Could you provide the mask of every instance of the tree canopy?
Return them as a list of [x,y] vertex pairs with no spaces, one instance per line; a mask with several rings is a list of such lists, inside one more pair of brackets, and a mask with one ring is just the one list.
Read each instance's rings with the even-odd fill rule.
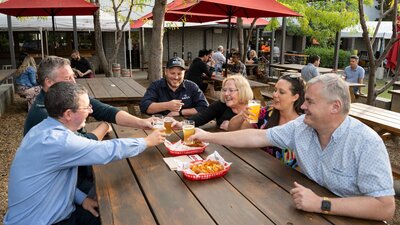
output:
[[[357,24],[359,21],[358,6],[358,0],[333,0],[329,1],[315,0],[279,0],[279,2],[303,15],[302,17],[288,20],[288,32],[297,35],[314,37],[323,46],[329,46],[334,45],[335,33],[345,28]],[[372,4],[373,0],[367,0],[365,4]]]

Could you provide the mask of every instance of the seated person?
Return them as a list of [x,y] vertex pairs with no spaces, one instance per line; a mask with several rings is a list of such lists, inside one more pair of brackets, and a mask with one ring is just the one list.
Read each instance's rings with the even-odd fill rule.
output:
[[72,54],[71,55],[71,66],[76,76],[76,78],[93,78],[95,77],[90,62],[85,58],[80,56],[80,54],[78,50],[73,50]]
[[209,84],[202,82],[209,79],[211,79],[212,73],[209,66],[207,64],[210,60],[211,56],[211,52],[208,50],[200,50],[198,54],[198,57],[194,59],[188,70],[185,75],[185,79],[188,80],[192,81],[197,84],[199,88],[203,91],[203,94],[206,90],[208,85]]
[[[252,128],[261,129],[266,129],[284,124],[295,119],[305,112],[300,108],[304,101],[304,94],[305,84],[301,77],[296,75],[285,75],[280,77],[275,86],[275,89],[273,93],[273,99],[272,104],[261,108],[259,115],[259,119],[257,124],[249,124],[249,113],[248,108],[244,110],[230,120],[229,126],[229,130],[235,130]],[[275,147],[266,147],[265,150],[270,154],[281,160],[286,164],[292,167],[296,167],[297,163],[296,163],[294,151],[287,149],[282,150],[282,149]],[[288,154],[292,157],[287,158],[283,158],[284,154]]]
[[195,126],[200,126],[205,124],[212,120],[216,119],[217,125],[220,129],[227,130],[229,125],[229,121],[233,116],[246,109],[249,100],[253,99],[253,93],[251,88],[246,78],[240,75],[233,75],[223,80],[220,98],[221,99],[213,103],[206,109],[200,113],[196,115],[189,117],[189,119],[195,121]]
[[[48,56],[43,59],[40,64],[38,70],[38,75],[39,81],[42,87],[42,91],[40,92],[26,118],[24,128],[24,135],[34,126],[41,122],[43,120],[49,116],[44,105],[44,100],[47,90],[54,84],[61,81],[67,81],[75,83],[74,75],[68,59],[54,56]],[[152,118],[146,119],[141,119],[115,107],[105,104],[93,98],[90,98],[90,103],[93,109],[91,115],[97,120],[111,123],[115,123],[119,125],[139,128],[144,129],[151,129],[152,127],[151,123],[153,120]],[[93,139],[97,139],[94,135],[83,135]]]
[[245,77],[247,78],[246,70],[246,66],[240,60],[240,53],[238,52],[236,52],[232,54],[232,58],[231,62],[228,65],[228,74],[232,74],[230,75],[237,74],[241,74]]
[[76,188],[78,166],[97,164],[104,164],[116,160],[136,156],[147,148],[162,143],[166,137],[157,130],[145,138],[129,138],[100,141],[90,140],[73,134],[85,125],[85,120],[92,110],[86,88],[70,82],[60,82],[50,87],[45,98],[45,107],[50,116],[30,130],[23,140],[15,156],[10,169],[8,196],[8,208],[4,220],[4,224],[52,224],[62,222],[62,224],[100,224],[99,215],[96,209],[98,205],[96,200],[88,197]]
[[[257,53],[255,50],[250,50],[249,55],[249,59],[247,60],[246,61],[247,64],[258,64],[258,60]],[[248,66],[247,70],[248,74],[252,74],[257,75],[258,73],[258,66]]]
[[249,54],[249,58],[246,62],[246,63],[251,64],[257,64],[258,62],[257,52],[254,50],[250,50]]
[[148,88],[140,104],[141,113],[154,114],[161,114],[171,116],[182,116],[186,117],[197,114],[208,107],[208,103],[203,93],[200,89],[194,82],[184,79],[185,67],[184,59],[177,57],[171,59],[167,62],[167,66],[165,70],[165,77],[159,80],[152,82]]
[[[353,54],[350,58],[350,65],[345,68],[344,71],[344,78],[347,82],[352,83],[358,83],[363,84],[363,80],[365,75],[365,69],[360,66],[358,66],[359,58],[358,56],[354,55]],[[353,87],[353,93],[356,94],[361,94],[359,87]]]
[[28,55],[24,58],[24,59],[19,67],[16,72],[16,79],[17,93],[26,98],[28,102],[28,112],[31,107],[36,97],[40,92],[41,88],[37,82],[36,65],[34,58]]
[[302,68],[301,73],[302,78],[306,81],[306,82],[315,77],[319,75],[320,75],[317,69],[317,68],[320,64],[320,58],[318,55],[314,55],[310,57],[309,60],[308,64]]
[[212,56],[212,58],[215,62],[215,71],[218,72],[222,72],[223,65],[226,63],[226,59],[223,53],[224,53],[224,49],[223,46],[219,45],[217,49],[217,53],[216,51]]
[[240,148],[252,148],[268,146],[276,146],[284,149],[289,148],[295,151],[297,161],[302,172],[310,179],[339,196],[334,198],[319,196],[310,189],[294,181],[294,188],[290,190],[296,208],[309,212],[321,213],[375,220],[389,220],[394,216],[395,206],[393,180],[389,158],[384,142],[378,134],[366,125],[348,115],[350,108],[350,95],[348,85],[335,74],[326,74],[312,79],[306,84],[305,101],[301,107],[306,113],[294,120],[281,126],[277,126],[266,130],[250,129],[231,132],[209,133],[197,128],[196,133],[188,139],[208,142]]

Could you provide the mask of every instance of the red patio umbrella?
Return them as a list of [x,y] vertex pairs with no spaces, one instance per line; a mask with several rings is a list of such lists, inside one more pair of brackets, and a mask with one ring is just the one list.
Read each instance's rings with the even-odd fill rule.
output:
[[[386,68],[393,70],[396,68],[398,61],[398,56],[400,49],[400,45],[399,41],[395,43],[389,51],[386,57],[387,61],[386,66]],[[400,16],[398,16],[396,22],[397,28],[397,32],[399,32],[400,30]],[[398,33],[397,38],[400,38],[400,34],[399,35]]]
[[55,47],[55,31],[54,16],[62,16],[85,15],[93,15],[98,8],[99,7],[84,0],[28,0],[30,1],[22,0],[8,0],[0,4],[0,13],[4,14],[18,17],[27,16],[52,16],[53,38],[53,43]]
[[[255,26],[265,26],[269,24],[269,21],[265,20],[267,19],[262,18],[258,18],[256,21]],[[243,22],[243,25],[251,25],[251,22],[252,24],[254,18],[242,18]],[[237,17],[233,17],[231,21],[231,24],[236,24],[237,22]],[[223,22],[218,22],[218,23],[222,24],[226,24],[229,22],[227,21],[221,21]]]
[[[240,17],[252,18],[267,17],[296,17],[301,15],[281,4],[274,0],[186,0],[189,4],[189,6],[184,4],[179,5],[174,8],[180,11],[188,11],[196,13],[212,14],[217,15],[224,15],[228,16],[228,28],[227,49],[230,49],[229,44],[231,33],[231,20],[233,16]],[[225,53],[228,54],[228,51]]]

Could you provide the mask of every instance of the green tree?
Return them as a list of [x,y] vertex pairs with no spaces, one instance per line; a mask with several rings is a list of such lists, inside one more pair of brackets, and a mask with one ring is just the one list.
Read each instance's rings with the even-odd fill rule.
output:
[[[310,36],[317,39],[321,46],[333,46],[335,42],[335,34],[345,28],[357,24],[359,20],[358,15],[358,0],[332,0],[328,1],[322,0],[278,0],[283,4],[299,13],[303,17],[294,18],[297,20],[289,19],[288,24],[288,32],[302,36]],[[366,3],[372,4],[372,0],[366,0]]]

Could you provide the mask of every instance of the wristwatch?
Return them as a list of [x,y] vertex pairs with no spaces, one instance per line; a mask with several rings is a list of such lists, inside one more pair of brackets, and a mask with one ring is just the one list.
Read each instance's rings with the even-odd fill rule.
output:
[[182,113],[183,108],[182,107],[179,111],[179,115],[183,117],[184,117]]
[[327,214],[329,214],[331,210],[331,202],[329,198],[327,197],[323,197],[322,204],[321,202],[321,207],[322,213]]

